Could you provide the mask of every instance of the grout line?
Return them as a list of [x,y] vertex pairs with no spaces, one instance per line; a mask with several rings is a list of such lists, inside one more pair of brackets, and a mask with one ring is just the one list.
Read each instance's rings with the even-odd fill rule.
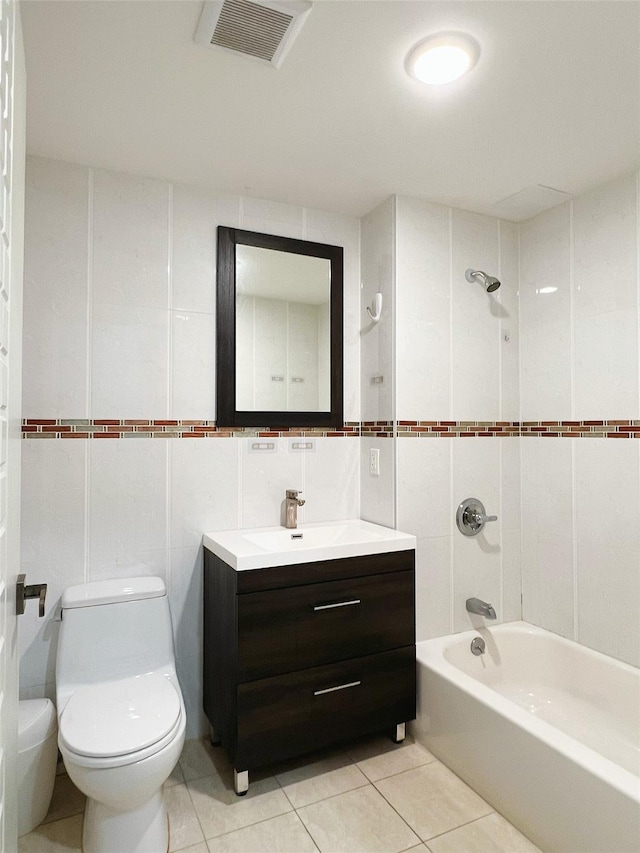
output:
[[392,520],[394,529],[397,529],[398,521],[399,492],[398,473],[398,422],[397,418],[398,408],[398,386],[397,321],[397,301],[398,281],[397,268],[398,246],[398,196],[394,194],[392,209],[392,231],[393,235],[392,250],[392,268],[390,284],[391,292],[390,306],[391,338],[391,393],[392,409],[391,413],[392,425],[391,479],[392,485]]
[[92,374],[92,342],[93,318],[92,309],[93,287],[93,255],[94,201],[94,170],[89,168],[88,173],[87,200],[87,292],[86,319],[86,369],[85,388],[86,398],[85,403],[86,417],[91,418]]
[[[454,633],[455,611],[454,601],[455,587],[455,561],[454,557],[455,545],[454,509],[455,505],[454,486],[454,474],[453,443],[449,447],[449,488],[451,507],[449,522],[450,526],[449,535],[449,633]],[[448,418],[452,420],[454,402],[453,385],[454,381],[453,370],[453,225],[453,207],[448,207],[448,235],[449,269],[448,293],[449,299],[449,387]]]
[[[504,329],[503,325],[504,321],[503,312],[501,309],[498,324],[498,420],[503,421],[503,387],[504,383],[503,370],[503,335]],[[502,246],[501,219],[496,219],[497,237],[497,253],[498,257],[497,266],[498,268],[497,277],[502,281],[503,276],[502,271]],[[496,300],[502,309],[502,299],[500,294]]]
[[637,364],[638,376],[638,403],[636,411],[636,416],[640,417],[640,169],[636,175],[636,262],[637,268],[636,272],[637,280],[637,293],[636,297],[637,319],[637,330],[638,360]]
[[[192,797],[188,781],[185,779],[182,784],[183,784],[187,792],[192,809],[199,827],[205,844],[208,848],[206,835]],[[169,837],[169,849],[171,849],[171,837]],[[178,787],[177,786],[170,786],[172,787]],[[190,781],[196,781],[195,779]],[[196,843],[202,843],[201,841]],[[209,775],[214,775],[213,773]],[[205,778],[204,776],[200,778]]]
[[453,383],[454,379],[453,372],[453,208],[448,208],[449,270],[448,294],[449,298],[449,384],[448,420],[452,420],[454,399],[453,396]]
[[575,297],[574,288],[575,284],[574,277],[574,202],[572,198],[569,203],[569,266],[570,324],[569,328],[570,334],[570,403],[571,419],[575,420],[575,378],[576,374],[575,367]]
[[[482,820],[494,814],[501,814],[491,807],[491,811],[477,818],[462,823],[458,826],[433,836],[423,843],[428,844],[428,842],[432,841],[438,838],[441,838],[462,828],[469,826]],[[511,825],[514,829],[518,829],[512,823]],[[488,802],[487,805],[491,806]]]
[[576,442],[570,442],[571,454],[571,490],[572,512],[572,563],[573,597],[573,638],[578,643],[579,627],[578,596],[579,573],[578,570],[578,547],[577,524],[576,489]]
[[498,469],[499,497],[498,501],[499,509],[499,514],[500,556],[500,567],[499,574],[500,584],[499,595],[500,617],[501,621],[505,622],[504,599],[504,500],[504,439],[499,439],[498,452]]
[[455,581],[455,562],[454,558],[455,542],[455,521],[456,499],[454,495],[454,477],[453,442],[449,442],[449,487],[451,507],[449,515],[449,522],[450,526],[448,540],[449,538],[449,634],[454,633],[455,610],[454,603]]
[[[576,405],[576,399],[575,382],[576,378],[575,355],[575,286],[574,263],[574,202],[572,198],[569,202],[569,282],[570,304],[570,407],[572,421],[575,417]],[[576,516],[576,443],[572,441],[570,445],[571,459],[571,508],[572,516],[571,525],[572,553],[573,629],[572,633],[573,639],[577,641],[579,628],[578,615],[578,550]]]
[[167,342],[167,409],[168,417],[171,418],[173,413],[173,301],[173,184],[170,183],[168,187],[167,210],[167,293],[168,315]]
[[[92,361],[93,315],[92,307],[93,295],[93,252],[94,230],[94,182],[95,172],[91,167],[88,171],[87,200],[87,295],[86,318],[86,377],[85,383],[86,396],[85,407],[87,419],[92,417]],[[89,536],[90,528],[90,511],[91,465],[92,453],[90,443],[86,442],[84,458],[84,515],[83,544],[83,579],[86,584],[90,578],[90,570],[89,566],[90,556]]]
[[84,486],[85,490],[84,499],[83,551],[83,583],[89,582],[89,559],[90,555],[89,542],[90,520],[90,496],[91,476],[90,472],[91,466],[92,445],[91,442],[85,442],[84,465]]
[[[522,223],[518,223],[517,230],[517,292],[518,348],[517,356],[518,360],[517,368],[518,382],[518,403],[517,416],[518,422],[522,424],[522,349],[521,318],[522,310],[521,301],[522,281],[521,258],[521,237]],[[523,582],[524,574],[523,519],[522,515],[523,499],[523,481],[522,472],[523,468],[522,449],[522,437],[519,433],[518,438],[518,483],[519,505],[519,554],[520,576],[520,601],[519,605],[520,619],[524,619],[524,587]]]
[[[504,495],[504,467],[503,463],[504,447],[504,439],[499,439],[498,483],[499,487],[498,511],[499,515],[500,558],[499,581],[499,597],[500,617],[504,622],[504,521],[503,517]],[[503,310],[501,310],[498,325],[498,420],[503,421],[503,387],[504,383],[503,370]],[[501,219],[496,219],[497,238],[498,270],[497,277],[502,281],[503,277],[502,268],[502,240]],[[502,309],[502,300],[500,295],[497,301]]]

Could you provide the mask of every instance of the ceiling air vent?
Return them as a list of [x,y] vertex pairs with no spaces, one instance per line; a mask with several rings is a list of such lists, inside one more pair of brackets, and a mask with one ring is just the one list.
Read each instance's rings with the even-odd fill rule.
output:
[[248,0],[205,0],[195,37],[197,43],[232,51],[266,62],[278,68],[302,26],[312,4],[307,0],[271,0],[259,3]]

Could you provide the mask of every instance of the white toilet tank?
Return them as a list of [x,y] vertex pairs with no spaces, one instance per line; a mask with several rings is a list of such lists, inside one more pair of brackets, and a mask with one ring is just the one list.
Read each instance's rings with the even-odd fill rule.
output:
[[177,685],[173,639],[168,601],[164,581],[156,577],[138,577],[88,583],[69,587],[62,595],[62,622],[59,636],[56,666],[56,685],[58,713],[60,714],[72,694],[79,686],[153,672],[166,674]]

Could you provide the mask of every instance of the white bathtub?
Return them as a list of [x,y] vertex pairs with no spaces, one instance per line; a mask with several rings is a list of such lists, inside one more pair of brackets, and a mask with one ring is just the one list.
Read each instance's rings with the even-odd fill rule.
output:
[[[637,669],[524,622],[515,622],[418,643],[418,717],[411,730],[415,737],[547,853],[640,853],[640,673]],[[480,635],[486,640],[486,654],[476,657],[470,652],[471,639]]]

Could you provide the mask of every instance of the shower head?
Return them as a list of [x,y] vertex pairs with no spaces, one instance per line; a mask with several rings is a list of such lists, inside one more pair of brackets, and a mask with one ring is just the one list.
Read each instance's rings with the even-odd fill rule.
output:
[[501,286],[501,282],[497,278],[487,275],[485,272],[478,270],[467,269],[465,273],[465,277],[467,281],[472,282],[477,281],[482,284],[489,293],[493,292]]

